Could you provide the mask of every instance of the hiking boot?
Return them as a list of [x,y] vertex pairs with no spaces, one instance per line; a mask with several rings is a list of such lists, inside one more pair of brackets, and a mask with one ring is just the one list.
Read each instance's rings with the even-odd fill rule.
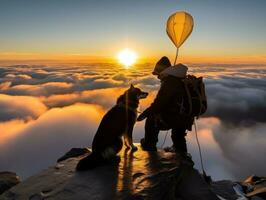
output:
[[149,145],[146,143],[144,138],[143,137],[140,141],[142,149],[145,151],[157,151],[157,149],[156,145]]

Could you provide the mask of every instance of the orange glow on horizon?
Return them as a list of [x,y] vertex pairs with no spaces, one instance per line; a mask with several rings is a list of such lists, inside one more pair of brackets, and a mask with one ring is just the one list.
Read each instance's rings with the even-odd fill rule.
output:
[[[117,56],[114,55],[110,56],[102,56],[82,54],[48,54],[26,53],[11,53],[13,52],[6,53],[0,52],[0,62],[8,62],[13,63],[11,62],[17,63],[15,62],[25,63],[29,62],[36,63],[93,63],[118,63]],[[262,54],[254,55],[248,55],[228,56],[230,55],[222,56],[218,56],[194,55],[182,55],[182,54],[178,57],[177,62],[185,63],[210,64],[266,64],[266,55]],[[162,56],[168,56],[173,63],[175,55],[166,53],[166,54],[162,53],[162,54],[157,53],[151,56],[140,54],[136,62],[137,64],[146,63],[154,63],[158,61]]]

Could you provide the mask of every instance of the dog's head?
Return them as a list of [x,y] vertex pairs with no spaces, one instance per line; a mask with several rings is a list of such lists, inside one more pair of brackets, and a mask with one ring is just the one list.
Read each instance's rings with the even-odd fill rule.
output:
[[135,87],[131,84],[130,88],[127,90],[128,95],[134,98],[139,99],[143,99],[147,97],[148,95],[148,93],[143,91],[140,89],[136,87]]
[[131,84],[130,88],[128,90],[127,89],[123,95],[122,95],[117,99],[117,103],[131,104],[135,106],[138,106],[139,100],[147,97],[149,93],[141,91],[141,89],[140,89],[136,87],[135,87]]

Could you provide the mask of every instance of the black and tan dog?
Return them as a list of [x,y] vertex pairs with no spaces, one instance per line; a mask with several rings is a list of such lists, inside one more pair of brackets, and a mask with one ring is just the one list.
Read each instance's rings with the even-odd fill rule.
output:
[[125,91],[125,93],[118,98],[117,103],[113,108],[106,113],[102,120],[94,137],[92,145],[92,153],[78,162],[76,169],[79,171],[90,169],[95,167],[103,163],[116,157],[117,153],[122,149],[123,143],[122,136],[123,136],[126,147],[136,151],[138,149],[133,145],[132,136],[133,128],[136,121],[137,113],[137,109],[139,104],[139,100],[147,97],[148,93],[144,92],[137,88],[131,85],[129,89]]

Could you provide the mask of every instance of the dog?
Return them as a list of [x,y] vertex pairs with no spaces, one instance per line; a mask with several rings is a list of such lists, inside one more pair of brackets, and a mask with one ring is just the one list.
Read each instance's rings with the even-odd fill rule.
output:
[[123,147],[123,142],[122,137],[123,137],[126,148],[136,151],[137,147],[133,145],[132,136],[133,128],[135,124],[137,116],[137,109],[139,104],[139,100],[147,97],[149,93],[141,91],[141,89],[135,87],[131,84],[130,88],[124,92],[124,94],[119,97],[115,106],[110,109],[104,116],[93,139],[92,146],[92,153],[86,157],[80,160],[76,168],[77,171],[81,171],[91,169],[104,163],[113,160]]

